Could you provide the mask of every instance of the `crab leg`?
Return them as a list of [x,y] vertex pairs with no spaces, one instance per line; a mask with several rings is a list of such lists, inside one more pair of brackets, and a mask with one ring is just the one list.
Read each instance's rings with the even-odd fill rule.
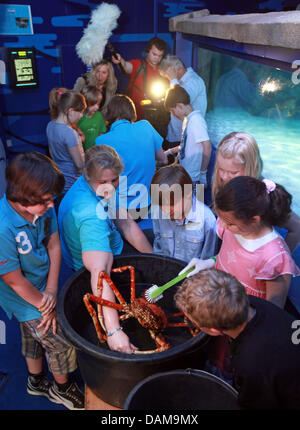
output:
[[106,337],[103,333],[102,335],[101,327],[99,323],[99,322],[96,311],[95,310],[91,304],[90,301],[92,295],[88,293],[84,295],[83,300],[87,309],[89,313],[92,318],[97,334],[98,338],[102,343],[105,342],[106,338]]
[[180,322],[182,323],[178,322],[180,323],[169,323],[168,322],[167,327],[186,327],[189,325],[185,322]]
[[[172,323],[168,322],[167,326],[170,327],[186,327],[187,325],[187,323],[185,322],[181,322],[175,323],[177,322]],[[176,312],[178,313],[174,313],[167,315],[167,318],[168,320],[174,317],[182,316],[184,315],[183,312]]]
[[103,321],[102,314],[97,316],[97,314],[94,308],[91,304],[90,301],[97,303],[98,306],[107,306],[116,309],[120,311],[123,311],[123,306],[120,304],[114,303],[88,293],[84,295],[83,299],[87,309],[89,313],[92,318],[97,334],[98,338],[99,338],[100,342],[104,342],[107,338],[106,335],[102,334],[101,327],[102,325],[103,330],[105,330],[103,327]]
[[136,297],[135,292],[135,270],[133,266],[123,266],[123,267],[112,269],[112,272],[122,272],[126,270],[130,270],[130,285],[131,289],[130,290],[131,298],[131,302],[133,302],[134,301]]
[[197,335],[199,333],[199,329],[195,327],[196,328],[191,327],[191,326],[188,322],[188,318],[182,313],[184,312],[177,312],[179,313],[175,313],[167,315],[167,317],[168,319],[173,317],[182,316],[184,317],[184,322],[173,323],[169,323],[168,321],[167,327],[187,327],[192,335],[193,336]]
[[169,349],[170,347],[170,346],[166,341],[164,337],[161,333],[156,334],[153,330],[149,330],[151,337],[155,340],[157,347],[157,352],[163,351]]
[[[108,284],[115,294],[119,302],[123,304],[125,301],[123,297],[116,287],[113,282],[105,271],[101,271],[99,274],[98,283],[98,293],[102,292],[101,293],[101,296],[99,293],[99,297],[102,297],[103,283],[103,279],[105,279]],[[115,269],[111,270],[114,271],[118,271]]]
[[[105,271],[101,271],[98,276],[97,289],[99,299],[100,298],[102,298],[103,286],[103,277],[104,277],[106,273]],[[106,331],[104,324],[104,320],[103,316],[102,307],[98,304],[97,303],[98,317],[99,321],[104,332]]]
[[170,345],[167,343],[162,334],[156,334],[153,330],[149,330],[149,332],[153,340],[155,341],[157,348],[153,350],[148,350],[144,351],[136,350],[132,352],[135,354],[148,354],[160,352],[164,351],[170,348]]
[[[109,276],[105,271],[101,271],[98,277],[98,281],[97,285],[98,293],[99,298],[103,300],[102,298],[103,286],[103,279],[105,279],[109,286],[112,290],[120,303],[125,303],[124,299],[112,281]],[[104,321],[102,305],[104,305],[104,302],[100,303],[95,300],[94,301],[99,304],[97,304],[98,312],[98,317],[101,325],[104,331],[106,331]],[[113,307],[108,304],[105,305],[108,306]],[[120,309],[116,307],[115,307],[115,309]]]
[[[105,306],[116,309],[120,311],[123,311],[123,305],[115,302],[112,302],[94,295],[90,294],[88,294],[89,296],[89,300],[90,300],[98,304],[98,305]],[[85,297],[87,295],[86,293]]]
[[188,324],[188,319],[185,315],[184,318],[184,320],[186,323],[192,336],[196,336],[200,331],[201,330],[197,327],[191,327],[189,323]]

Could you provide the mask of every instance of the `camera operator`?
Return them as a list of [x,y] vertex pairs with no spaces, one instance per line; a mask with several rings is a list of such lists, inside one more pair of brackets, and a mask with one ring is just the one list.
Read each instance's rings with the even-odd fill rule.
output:
[[147,44],[145,49],[146,57],[142,59],[125,60],[119,53],[115,54],[112,58],[112,62],[115,64],[120,64],[125,74],[129,75],[130,81],[126,91],[126,93],[134,102],[136,108],[137,120],[144,118],[144,108],[141,104],[141,101],[150,98],[151,90],[151,86],[156,80],[161,80],[161,76],[159,72],[158,66],[164,56],[166,49],[166,45],[165,41],[154,36]]

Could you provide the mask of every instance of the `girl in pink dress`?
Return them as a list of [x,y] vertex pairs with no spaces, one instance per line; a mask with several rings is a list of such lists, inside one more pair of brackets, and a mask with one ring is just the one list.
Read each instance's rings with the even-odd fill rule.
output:
[[291,212],[290,208],[292,197],[282,186],[266,179],[262,181],[248,176],[241,176],[233,179],[220,189],[215,198],[215,208],[219,218],[217,230],[219,236],[222,240],[222,245],[216,261],[216,268],[228,272],[237,278],[244,286],[248,294],[257,296],[270,301],[283,309],[286,299],[291,277],[299,275],[300,271],[293,260],[286,244],[282,237],[271,226],[281,226],[285,221]]
[[282,226],[289,215],[292,197],[282,186],[266,179],[262,181],[248,176],[240,176],[231,180],[218,191],[215,197],[215,210],[218,216],[217,229],[218,236],[222,239],[221,250],[215,259],[201,260],[193,259],[185,269],[195,266],[195,270],[191,272],[190,276],[205,268],[214,267],[229,273],[237,278],[246,288],[247,293],[270,301],[282,308],[284,307],[289,287],[291,276],[300,275],[300,270],[296,265],[285,242],[272,226]]

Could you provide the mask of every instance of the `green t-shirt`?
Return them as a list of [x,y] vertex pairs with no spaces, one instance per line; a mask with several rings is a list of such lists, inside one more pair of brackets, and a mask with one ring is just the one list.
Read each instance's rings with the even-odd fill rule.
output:
[[80,130],[84,133],[85,137],[85,142],[83,142],[83,146],[85,151],[86,151],[94,145],[96,137],[106,132],[106,127],[105,122],[101,113],[98,111],[91,117],[83,116],[78,122],[78,126]]

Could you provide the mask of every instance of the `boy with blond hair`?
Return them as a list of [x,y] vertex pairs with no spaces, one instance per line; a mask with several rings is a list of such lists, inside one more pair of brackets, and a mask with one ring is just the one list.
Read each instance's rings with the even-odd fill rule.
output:
[[231,341],[232,364],[234,371],[234,386],[239,391],[238,402],[242,408],[261,410],[293,409],[300,410],[300,348],[293,340],[293,317],[278,307],[267,301],[253,296],[247,296],[245,289],[236,278],[229,274],[216,269],[206,269],[185,280],[176,293],[175,300],[177,306],[200,329],[211,336],[228,336]]

